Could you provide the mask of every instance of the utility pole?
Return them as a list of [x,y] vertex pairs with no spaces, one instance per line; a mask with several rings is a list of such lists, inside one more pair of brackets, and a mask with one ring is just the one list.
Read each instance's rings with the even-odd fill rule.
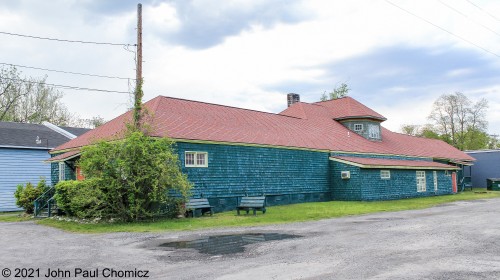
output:
[[142,112],[142,99],[143,95],[142,86],[143,81],[142,74],[142,4],[139,3],[137,7],[137,44],[136,49],[137,47],[136,62],[136,86],[134,96],[134,127],[139,130],[140,127],[141,118]]

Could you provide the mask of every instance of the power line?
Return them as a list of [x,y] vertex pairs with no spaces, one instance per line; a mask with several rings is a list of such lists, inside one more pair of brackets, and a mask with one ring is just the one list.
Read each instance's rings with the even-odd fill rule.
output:
[[465,0],[468,2],[472,5],[479,9],[480,10],[487,14],[491,17],[497,21],[500,21],[500,19],[499,19],[484,9],[477,5],[471,1],[469,0]]
[[488,27],[482,24],[481,23],[474,20],[465,14],[456,9],[440,0],[436,0],[439,2],[443,5],[454,11],[459,14],[468,19],[476,24],[481,26],[486,29],[500,37],[500,33],[499,33]]
[[128,94],[131,92],[119,91],[101,89],[89,88],[73,86],[63,85],[54,84],[43,82],[31,81],[19,79],[16,79],[5,77],[0,76],[0,79],[7,79],[7,80],[23,82],[33,84],[41,84],[50,86],[58,88],[70,89],[77,90],[96,91],[96,92],[117,93],[124,93]]
[[458,38],[463,41],[468,43],[482,50],[500,58],[500,55],[497,54],[468,40],[464,38],[433,23],[428,20],[417,15],[393,3],[388,0],[384,0],[388,3],[418,18],[434,26],[435,27],[440,29],[445,32],[449,33],[449,34]]
[[21,37],[37,39],[54,41],[63,42],[75,43],[90,44],[103,45],[124,46],[135,46],[135,44],[118,43],[100,42],[91,41],[73,40],[62,39],[45,37],[36,36],[20,34],[1,31],[0,30],[0,34],[2,34]]
[[39,70],[54,72],[61,73],[77,75],[88,76],[104,78],[116,79],[129,80],[133,80],[135,79],[123,77],[111,76],[93,74],[74,72],[66,71],[50,69],[36,67],[19,65],[15,64],[6,63],[0,62],[0,64],[10,66],[25,68]]

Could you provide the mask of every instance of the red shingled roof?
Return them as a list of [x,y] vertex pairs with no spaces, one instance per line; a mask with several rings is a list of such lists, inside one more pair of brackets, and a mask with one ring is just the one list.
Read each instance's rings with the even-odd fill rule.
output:
[[351,118],[356,117],[361,118],[365,117],[377,119],[384,121],[386,118],[380,114],[362,104],[356,100],[350,97],[345,97],[332,100],[313,103],[327,108],[333,119],[340,119]]
[[[294,104],[280,114],[275,114],[189,100],[159,96],[143,104],[152,115],[149,121],[152,127],[151,135],[159,137],[167,136],[179,140],[197,140],[292,147],[322,150],[403,155],[464,160],[468,161],[474,159],[442,141],[409,136],[392,132],[386,129],[382,129],[382,141],[370,141],[351,131],[338,122],[331,118],[342,116],[333,114],[332,108],[341,108],[343,103],[351,109],[338,109],[351,114],[368,114],[378,118],[383,117],[365,106],[355,105],[360,103],[349,97],[340,99],[340,104],[332,105],[335,101],[320,102],[311,104],[301,102]],[[76,138],[56,148],[52,152],[62,151],[87,145],[98,139],[111,139],[120,138],[126,122],[131,122],[131,112],[127,112],[103,125]]]
[[387,159],[375,158],[344,157],[331,157],[332,160],[343,162],[347,164],[354,165],[364,168],[389,168],[393,169],[402,168],[430,169],[441,169],[446,170],[457,169],[457,167],[445,164],[430,161],[412,160]]
[[50,163],[51,162],[58,162],[63,161],[76,157],[80,155],[80,151],[78,150],[74,150],[67,152],[53,157],[49,159],[44,161],[44,162]]

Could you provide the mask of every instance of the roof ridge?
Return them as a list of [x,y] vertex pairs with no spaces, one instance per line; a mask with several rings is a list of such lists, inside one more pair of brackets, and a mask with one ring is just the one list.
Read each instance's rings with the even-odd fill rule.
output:
[[322,101],[318,101],[313,103],[308,103],[312,105],[314,104],[317,105],[320,105],[316,103],[321,103],[333,101],[341,99],[348,98],[355,99],[350,96],[342,96],[344,97],[340,97],[333,99],[326,100]]
[[[173,99],[185,101],[192,102],[200,103],[208,105],[212,105],[216,106],[229,108],[233,109],[237,109],[249,111],[259,113],[267,114],[275,116],[286,117],[297,119],[302,119],[296,117],[284,115],[278,114],[280,113],[275,113],[260,111],[252,109],[243,108],[232,106],[207,102],[203,101],[194,100],[182,98],[160,95],[156,97]],[[154,98],[150,100],[151,102]]]
[[69,139],[73,139],[77,137],[77,136],[66,130],[56,125],[46,121],[45,120],[42,124],[48,128],[64,136]]
[[[308,104],[309,106],[309,103],[299,101],[292,104],[282,111],[277,114],[284,116],[287,116],[300,119],[308,119],[307,115],[304,109],[304,104]],[[295,110],[296,106],[298,108],[296,109],[299,116],[292,116],[284,112],[291,110]]]
[[297,104],[301,107],[299,108],[302,115],[303,115],[303,119],[308,119],[306,112],[305,112],[303,104],[305,104],[304,102],[300,102],[300,104]]
[[157,103],[153,104],[153,106],[152,110],[153,114],[156,114],[157,111],[159,106],[160,106],[160,104],[162,100],[161,98],[158,98],[163,96],[158,96],[154,98],[146,102],[146,103],[152,101],[154,101],[156,98],[156,102]]

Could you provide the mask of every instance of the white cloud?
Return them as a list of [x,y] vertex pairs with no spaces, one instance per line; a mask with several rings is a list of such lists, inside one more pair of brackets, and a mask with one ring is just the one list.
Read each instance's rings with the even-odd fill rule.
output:
[[[458,90],[479,94],[478,90],[489,88],[486,95],[490,102],[489,119],[500,119],[497,114],[500,98],[495,92],[500,86],[496,79],[482,77],[478,69],[488,64],[489,69],[500,69],[500,59],[409,14],[383,0],[367,1],[341,1],[307,0],[287,10],[281,1],[212,1],[208,4],[202,1],[191,1],[189,6],[179,7],[175,2],[161,1],[143,5],[144,23],[144,54],[145,100],[150,99],[160,94],[267,111],[277,112],[285,107],[285,94],[300,85],[330,85],[330,89],[339,82],[353,81],[354,93],[359,100],[389,118],[385,125],[397,131],[401,123],[425,123],[433,101],[441,94]],[[26,0],[17,5],[0,7],[0,31],[75,39],[111,42],[135,42],[135,5],[114,13],[103,11],[96,20],[80,1],[44,1]],[[118,76],[134,77],[134,55],[118,47],[89,46],[48,42],[0,35],[1,62]],[[500,54],[500,37],[476,23],[498,30],[499,24],[466,1],[443,1],[449,5],[468,15],[471,21],[436,1],[390,1],[481,47]],[[361,80],[355,71],[343,77],[344,69],[334,67],[340,62],[345,66],[351,60],[384,48],[398,48],[423,49],[432,54],[424,64],[433,65],[432,55],[436,58],[446,56],[450,51],[459,49],[473,56],[444,61],[447,67],[429,67],[426,77],[412,77],[416,66],[411,64],[401,66],[379,61],[377,69]],[[64,100],[70,109],[83,117],[100,115],[107,119],[114,117],[126,110],[129,96],[125,94],[107,94],[67,90]],[[128,90],[127,82],[48,73],[50,82],[96,88]],[[500,1],[483,1],[477,4],[495,14],[500,14]],[[385,105],[371,95],[384,90],[391,99]],[[421,85],[409,84],[403,77],[420,78]],[[490,120],[491,130],[500,132],[500,123]],[[28,75],[45,75],[40,71],[22,70]],[[313,91],[302,99],[314,101]],[[270,85],[288,85],[277,89]],[[129,2],[118,2],[114,5],[124,5]],[[376,81],[385,81],[382,86]]]
[[465,68],[459,68],[461,69],[456,69],[449,71],[445,74],[448,77],[456,77],[465,76],[469,74],[474,72],[474,70],[473,69]]
[[149,15],[144,18],[144,26],[148,26],[156,30],[160,30],[163,32],[173,32],[179,30],[181,23],[178,17],[177,11],[175,9],[171,4],[167,3],[161,3],[157,6],[146,6],[144,10],[144,14]]

